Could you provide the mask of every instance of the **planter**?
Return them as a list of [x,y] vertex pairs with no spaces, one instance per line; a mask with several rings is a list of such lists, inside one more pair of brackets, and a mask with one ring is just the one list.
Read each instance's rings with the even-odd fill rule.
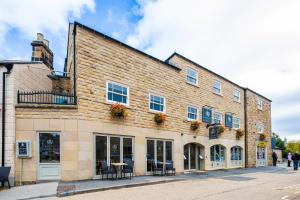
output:
[[125,118],[128,114],[127,109],[127,107],[121,104],[112,104],[110,107],[110,111],[112,116],[115,117],[121,117]]
[[237,129],[236,132],[236,139],[240,140],[239,139],[244,135],[244,133],[241,129]]
[[201,122],[197,121],[192,121],[190,125],[191,130],[195,131],[196,130],[201,126]]
[[167,118],[166,115],[165,115],[161,113],[158,113],[154,115],[154,120],[157,124],[161,124],[165,122],[166,120],[167,122]]
[[224,132],[225,131],[225,127],[221,125],[218,126],[219,134],[220,134]]
[[266,137],[266,134],[262,133],[260,133],[259,136],[259,140],[261,141],[265,141]]
[[257,147],[261,148],[265,148],[266,146],[266,142],[261,141],[259,142],[258,143]]

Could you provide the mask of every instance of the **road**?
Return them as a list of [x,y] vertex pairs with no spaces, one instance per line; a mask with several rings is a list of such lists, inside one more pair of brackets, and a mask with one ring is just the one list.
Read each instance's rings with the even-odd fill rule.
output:
[[61,198],[65,200],[86,199],[91,200],[95,199],[124,200],[196,200],[221,200],[241,200],[290,200],[300,200],[300,171],[294,171],[291,169],[286,170],[258,171],[240,174],[233,174],[229,175],[205,178],[196,178],[201,175],[196,175],[188,180],[177,182],[131,188],[126,188],[78,195]]

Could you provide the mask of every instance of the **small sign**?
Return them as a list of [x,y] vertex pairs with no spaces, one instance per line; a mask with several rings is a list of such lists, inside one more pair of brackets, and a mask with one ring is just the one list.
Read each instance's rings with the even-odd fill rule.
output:
[[219,129],[217,125],[215,125],[210,127],[209,128],[209,139],[217,139],[219,134]]

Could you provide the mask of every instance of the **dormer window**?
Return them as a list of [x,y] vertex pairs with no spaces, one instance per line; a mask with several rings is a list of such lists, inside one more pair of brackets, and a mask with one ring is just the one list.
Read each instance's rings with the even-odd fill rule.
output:
[[187,83],[194,85],[198,85],[198,72],[195,70],[191,68],[188,68],[187,71]]

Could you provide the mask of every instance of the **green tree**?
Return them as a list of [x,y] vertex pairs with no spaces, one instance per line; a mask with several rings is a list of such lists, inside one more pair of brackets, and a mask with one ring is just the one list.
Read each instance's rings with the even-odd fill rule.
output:
[[282,140],[278,134],[274,133],[273,134],[274,139],[275,137],[276,143],[276,147],[277,147],[283,150],[285,149],[285,144],[284,140]]
[[292,142],[288,142],[285,150],[285,153],[293,153],[300,152],[300,141],[290,141]]

